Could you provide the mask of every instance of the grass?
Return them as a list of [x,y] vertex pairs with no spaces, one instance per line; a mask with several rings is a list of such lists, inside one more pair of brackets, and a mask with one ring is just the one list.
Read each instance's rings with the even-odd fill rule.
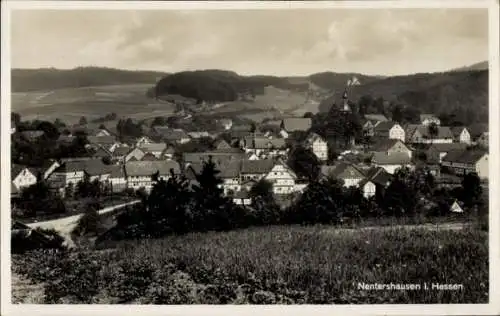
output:
[[[182,236],[172,236],[161,239],[122,242],[96,250],[66,254],[33,254],[29,256],[12,256],[14,272],[25,275],[39,283],[45,283],[45,302],[89,303],[202,304],[273,304],[277,303],[290,304],[463,303],[486,303],[488,299],[488,255],[487,232],[465,228],[461,231],[414,229],[364,230],[359,231],[336,229],[325,226],[301,227],[297,225],[246,229],[222,233],[195,233]],[[374,283],[409,283],[418,284],[435,282],[463,284],[463,291],[369,291],[358,289],[357,282]]]

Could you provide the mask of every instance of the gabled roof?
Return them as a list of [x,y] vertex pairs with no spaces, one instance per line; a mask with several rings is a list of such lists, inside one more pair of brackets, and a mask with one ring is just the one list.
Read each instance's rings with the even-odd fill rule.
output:
[[221,171],[219,175],[222,178],[235,178],[239,176],[241,168],[241,160],[231,160],[233,161],[229,161],[226,165],[221,166],[220,165],[218,169]]
[[283,127],[286,131],[290,132],[295,131],[307,131],[311,128],[312,122],[311,118],[287,118],[283,119]]
[[480,150],[459,150],[455,151],[452,151],[448,153],[443,157],[442,161],[457,163],[471,164],[475,163],[484,156],[488,154],[486,151]]
[[100,159],[96,159],[94,160],[89,160],[84,163],[84,171],[91,176],[98,175],[109,174],[110,170],[109,165],[105,165]]
[[329,169],[324,169],[325,173],[326,171],[328,176],[339,179],[347,179],[360,178],[364,178],[364,173],[352,164],[342,162]]
[[420,121],[422,122],[426,119],[439,120],[434,114],[421,114],[420,117]]
[[468,145],[464,143],[440,143],[436,144],[431,144],[428,149],[428,151],[432,151],[442,153],[453,151],[461,150],[465,150],[466,149]]
[[454,137],[459,137],[463,130],[466,129],[468,131],[466,127],[464,126],[453,126],[455,127],[451,127],[450,129]]
[[374,152],[373,155],[372,159],[372,163],[378,165],[404,165],[411,164],[411,159],[408,154],[404,153],[391,153],[390,155],[385,152]]
[[409,148],[402,142],[398,139],[378,138],[376,138],[376,142],[371,146],[372,151],[386,152],[392,148],[397,144],[399,143],[407,149]]
[[159,171],[160,175],[170,175],[170,170],[173,169],[176,174],[180,174],[180,168],[179,164],[175,161],[171,160],[161,161],[134,161],[125,163],[125,172],[128,177],[133,176],[148,176],[153,174]]
[[374,127],[374,131],[377,132],[387,132],[391,129],[396,125],[400,125],[396,122],[392,121],[384,121],[382,122],[381,122]]
[[123,178],[125,177],[124,166],[122,165],[111,165],[109,166],[110,178]]
[[145,153],[150,152],[161,152],[165,150],[167,146],[166,143],[143,143],[145,144],[141,144],[138,146],[137,147]]
[[88,140],[90,144],[96,144],[111,145],[115,143],[116,143],[116,137],[114,136],[87,136],[87,140]]
[[388,121],[388,119],[385,115],[381,114],[365,114],[364,117],[366,120],[374,122],[381,122]]
[[437,135],[433,136],[434,137],[431,136],[429,126],[421,125],[416,125],[412,124],[407,126],[406,131],[407,135],[406,135],[408,140],[409,139],[418,131],[423,138],[434,139],[451,139],[453,138],[453,134],[450,128],[446,126],[436,126],[437,128]]
[[392,175],[387,172],[384,168],[380,167],[371,167],[366,173],[366,177],[375,184],[386,186],[391,180],[392,179]]
[[223,139],[219,139],[214,142],[214,147],[217,149],[222,149],[233,148]]
[[273,168],[274,164],[274,160],[270,159],[256,160],[250,160],[246,159],[242,161],[241,172],[243,174],[265,174],[269,172]]
[[120,147],[116,147],[112,153],[113,157],[121,157],[127,155],[132,149],[133,148],[122,146],[118,146]]
[[96,151],[93,156],[96,157],[111,157],[112,155],[112,153],[107,149],[102,146],[99,146],[99,147]]

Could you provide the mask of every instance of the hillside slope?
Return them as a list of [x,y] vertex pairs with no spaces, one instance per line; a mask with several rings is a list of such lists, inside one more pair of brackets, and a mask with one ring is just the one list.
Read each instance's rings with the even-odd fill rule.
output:
[[[488,122],[488,71],[480,70],[478,71],[456,71],[443,73],[421,74],[391,77],[370,82],[354,87],[350,94],[350,100],[357,101],[362,95],[370,95],[374,98],[382,97],[386,100],[416,107],[422,112],[437,113],[458,113],[469,121],[477,121]],[[319,107],[320,112],[327,112],[336,101],[340,100],[342,91],[337,91],[334,95],[322,101]]]
[[80,67],[75,69],[65,70],[49,68],[39,69],[12,69],[11,74],[11,88],[12,92],[47,91],[68,88],[76,88],[96,86],[118,85],[129,84],[149,84],[154,85],[158,79],[166,75],[166,73],[149,71],[128,71],[109,68],[91,67]]

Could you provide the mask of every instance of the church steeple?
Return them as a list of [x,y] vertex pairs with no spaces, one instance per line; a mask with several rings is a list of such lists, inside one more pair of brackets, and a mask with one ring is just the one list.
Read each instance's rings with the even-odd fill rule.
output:
[[343,107],[342,111],[349,112],[351,111],[350,107],[348,103],[348,97],[347,88],[345,88],[342,98],[343,100]]

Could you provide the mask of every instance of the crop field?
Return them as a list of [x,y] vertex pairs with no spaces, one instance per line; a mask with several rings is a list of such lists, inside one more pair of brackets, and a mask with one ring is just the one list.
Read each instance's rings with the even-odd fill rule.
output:
[[144,118],[158,116],[167,116],[173,114],[174,106],[166,102],[160,102],[146,97],[146,92],[150,85],[144,84],[138,84],[134,85],[123,85],[67,89],[63,89],[46,92],[12,93],[12,110],[21,114],[24,119],[43,119],[52,121],[58,118],[66,122],[72,123],[76,123],[82,115],[91,119],[100,117],[108,113],[116,112],[120,117]]
[[[94,303],[111,304],[115,303],[144,304],[369,304],[392,303],[488,303],[488,255],[487,232],[470,228],[459,230],[430,230],[419,228],[395,228],[380,230],[345,230],[322,226],[303,227],[295,226],[274,226],[223,232],[197,233],[154,240],[142,240],[100,245],[99,250],[68,252],[40,252],[12,257],[13,273],[24,280],[28,279],[36,285],[43,284],[43,301],[47,303]],[[358,284],[387,284],[392,283],[403,284],[461,284],[461,290],[362,290]]]

